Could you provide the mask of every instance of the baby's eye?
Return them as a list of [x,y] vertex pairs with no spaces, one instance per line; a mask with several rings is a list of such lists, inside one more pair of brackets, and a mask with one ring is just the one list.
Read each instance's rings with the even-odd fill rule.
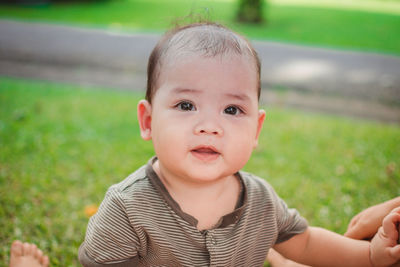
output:
[[196,110],[193,104],[187,101],[183,101],[179,103],[175,106],[180,110],[185,111],[192,111]]
[[225,114],[234,115],[238,115],[242,113],[242,110],[239,108],[235,106],[227,106],[229,107],[225,108],[224,112]]

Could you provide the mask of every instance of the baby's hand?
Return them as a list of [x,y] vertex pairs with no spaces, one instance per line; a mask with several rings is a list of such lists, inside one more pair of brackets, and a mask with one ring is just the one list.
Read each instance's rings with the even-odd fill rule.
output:
[[394,264],[400,260],[400,246],[398,243],[399,234],[398,225],[400,222],[400,207],[399,207],[392,210],[383,220],[382,226],[379,229],[377,233],[371,242],[370,251],[370,258],[372,266],[389,266]]

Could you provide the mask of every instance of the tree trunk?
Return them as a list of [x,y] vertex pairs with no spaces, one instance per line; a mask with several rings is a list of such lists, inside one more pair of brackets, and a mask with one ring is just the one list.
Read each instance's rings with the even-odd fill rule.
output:
[[237,13],[237,19],[239,22],[252,23],[260,23],[264,21],[263,15],[263,11],[264,1],[266,0],[239,0],[239,7]]

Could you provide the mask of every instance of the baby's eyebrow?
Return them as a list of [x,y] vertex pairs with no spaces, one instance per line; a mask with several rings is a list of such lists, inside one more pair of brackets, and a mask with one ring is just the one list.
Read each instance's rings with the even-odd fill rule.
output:
[[224,94],[229,98],[233,98],[241,101],[250,101],[250,97],[246,94],[242,94],[226,93],[228,94]]
[[176,94],[184,93],[197,94],[201,93],[201,91],[196,89],[184,88],[174,88],[171,93]]
[[[193,94],[197,94],[197,95],[202,93],[202,90],[195,89],[191,88],[186,88],[176,87],[178,88],[174,88],[171,92],[171,94]],[[243,102],[247,102],[251,101],[251,99],[247,94],[235,93],[227,93],[223,95],[229,99],[235,99]]]

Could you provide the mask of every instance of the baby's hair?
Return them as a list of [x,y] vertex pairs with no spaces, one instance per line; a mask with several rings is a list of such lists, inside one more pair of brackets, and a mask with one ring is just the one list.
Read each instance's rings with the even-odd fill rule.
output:
[[254,62],[257,73],[257,89],[258,99],[260,95],[261,86],[260,81],[260,70],[261,66],[259,58],[255,50],[248,40],[242,36],[219,24],[210,22],[200,22],[174,28],[164,34],[153,50],[149,58],[147,70],[147,83],[146,100],[150,103],[155,93],[159,76],[160,76],[162,64],[172,59],[177,59],[178,57],[190,54],[197,54],[206,57],[211,57],[222,56],[230,54],[234,54],[247,57]]

